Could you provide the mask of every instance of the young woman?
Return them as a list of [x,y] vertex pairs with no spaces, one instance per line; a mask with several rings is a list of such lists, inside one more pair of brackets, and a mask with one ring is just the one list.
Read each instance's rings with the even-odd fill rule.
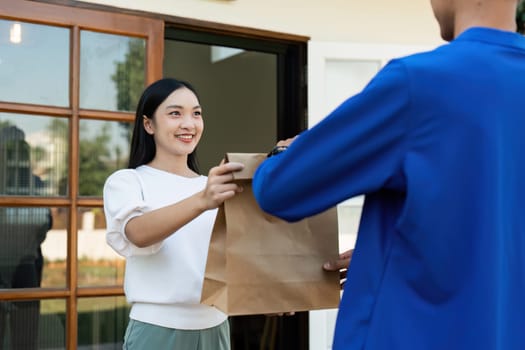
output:
[[107,242],[117,252],[127,258],[124,287],[127,299],[131,304],[130,320],[124,340],[124,349],[230,349],[230,337],[227,316],[215,308],[200,304],[200,299],[209,242],[217,208],[222,202],[243,189],[232,182],[234,172],[242,169],[242,164],[234,163],[222,164],[211,169],[207,177],[200,175],[196,167],[194,152],[201,138],[204,127],[202,111],[197,94],[190,84],[173,79],[162,79],[147,87],[141,97],[137,108],[128,169],[118,170],[108,178],[104,187],[104,207],[107,224]]

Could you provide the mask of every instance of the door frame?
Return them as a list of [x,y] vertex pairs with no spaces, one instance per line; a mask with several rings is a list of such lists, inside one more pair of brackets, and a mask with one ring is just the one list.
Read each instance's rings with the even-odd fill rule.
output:
[[[4,102],[0,102],[0,112],[6,112],[60,116],[70,119],[69,150],[69,194],[63,197],[28,197],[18,196],[0,197],[0,206],[39,206],[62,207],[69,209],[66,286],[62,288],[44,289],[0,290],[0,301],[8,300],[15,301],[53,299],[64,299],[66,304],[66,349],[76,349],[78,345],[78,319],[77,302],[80,297],[107,297],[124,295],[122,286],[77,287],[78,263],[77,249],[78,241],[78,207],[103,207],[102,197],[82,197],[78,195],[79,139],[79,122],[81,118],[89,119],[133,122],[134,113],[87,110],[79,108],[80,30],[85,29],[109,33],[146,38],[146,85],[162,77],[162,58],[164,54],[165,27],[177,28],[184,32],[200,33],[210,39],[227,41],[213,42],[218,45],[232,39],[260,51],[272,52],[278,54],[278,134],[276,140],[294,136],[307,127],[307,82],[306,77],[308,37],[164,15],[68,0],[0,0],[0,18],[71,28],[70,79],[70,106],[66,108]],[[298,327],[300,333],[305,335],[304,345],[299,349],[307,349],[308,313],[298,316],[299,322],[290,323],[291,319],[281,320],[279,327]]]

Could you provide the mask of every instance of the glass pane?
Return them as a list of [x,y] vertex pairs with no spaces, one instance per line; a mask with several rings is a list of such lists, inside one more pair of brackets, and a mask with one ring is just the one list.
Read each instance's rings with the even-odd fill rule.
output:
[[129,152],[129,145],[133,124],[124,122],[103,121],[93,120],[80,120],[80,127],[79,184],[79,194],[82,196],[101,196],[104,183],[107,177],[114,171],[121,168],[127,167]]
[[0,100],[13,102],[60,106],[65,107],[69,106],[69,62],[70,46],[69,29],[16,21],[0,20],[0,81],[9,83],[0,84]]
[[142,39],[123,36],[86,31],[81,31],[80,106],[85,109],[111,110],[116,111],[134,111],[141,93],[144,88],[145,78],[145,53],[146,41]]
[[105,239],[106,227],[103,208],[79,208],[78,254],[79,260],[79,265],[78,282],[79,286],[97,286],[122,285],[125,265],[125,260],[119,255],[107,244]]
[[68,227],[69,221],[69,209],[65,208],[51,208],[52,220],[52,228],[47,233],[46,237],[41,246],[44,263],[41,288],[61,288],[66,286],[67,262],[66,264],[67,250]]
[[210,168],[218,164],[226,152],[260,152],[270,149],[275,143],[277,135],[277,54],[244,50],[229,47],[198,44],[173,40],[165,40],[164,75],[189,81],[197,90],[203,110],[203,118],[205,126],[205,133],[198,147],[197,154],[202,173],[207,173]]
[[99,297],[97,298],[84,298],[78,300],[78,342],[79,348],[88,349],[93,349],[118,350],[122,349],[123,340],[128,321],[129,307],[124,297]]
[[[66,270],[65,263],[67,234],[66,229],[60,227],[65,225],[65,218],[60,217],[68,215],[65,209],[42,207],[0,207],[0,289],[51,287],[65,287],[65,276]],[[54,260],[61,263],[53,264]]]
[[25,115],[18,114],[0,113],[0,195],[58,196],[63,196],[67,194],[68,171],[68,140],[69,120],[62,118]]
[[36,301],[19,301],[15,302],[5,301],[0,302],[0,348],[5,349],[23,349],[27,350],[46,349],[65,349],[65,302],[62,300],[48,300]]

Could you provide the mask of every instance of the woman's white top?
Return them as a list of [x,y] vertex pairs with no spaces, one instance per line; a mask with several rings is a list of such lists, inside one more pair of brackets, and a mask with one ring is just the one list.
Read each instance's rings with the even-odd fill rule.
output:
[[181,228],[163,241],[149,247],[139,248],[127,239],[124,228],[129,220],[146,212],[176,203],[204,189],[208,177],[202,176],[191,178],[184,177],[143,165],[135,169],[125,169],[116,171],[106,181],[103,194],[107,229],[106,241],[119,254],[126,257],[126,265],[124,287],[127,300],[132,305],[130,315],[132,319],[165,327],[179,329],[204,329],[216,326],[226,320],[227,316],[216,308],[200,304],[200,300],[209,243],[217,210],[208,210]]

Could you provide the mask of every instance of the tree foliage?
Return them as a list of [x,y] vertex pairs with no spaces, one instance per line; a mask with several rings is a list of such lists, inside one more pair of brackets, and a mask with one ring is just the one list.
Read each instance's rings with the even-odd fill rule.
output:
[[[103,184],[111,172],[122,166],[125,160],[121,159],[122,150],[116,144],[114,151],[117,157],[116,164],[112,161],[110,145],[112,137],[109,130],[109,124],[105,124],[100,130],[89,138],[85,137],[80,139],[79,152],[79,194],[83,196],[102,196]],[[128,43],[128,50],[123,60],[115,63],[115,71],[111,78],[116,85],[117,97],[117,110],[122,111],[134,111],[141,93],[144,88],[145,76],[145,41],[141,39],[131,38]],[[119,122],[122,129],[122,135],[127,141],[131,138],[132,124],[125,122]],[[68,135],[62,133],[64,127],[67,128],[67,124],[62,124],[58,121],[52,126],[57,134]],[[83,135],[91,135],[88,130],[81,130]],[[63,177],[67,180],[67,174]],[[84,123],[84,128],[88,127]]]
[[[116,85],[117,93],[117,109],[120,111],[134,111],[138,103],[138,100],[144,88],[145,82],[145,43],[143,39],[131,38],[128,44],[128,50],[123,61],[116,63],[116,69],[111,78]],[[132,131],[132,124],[124,122],[119,123],[122,129],[124,139],[130,140]]]
[[108,146],[111,139],[108,128],[109,124],[104,124],[99,133],[90,139],[81,139],[80,144],[79,171],[79,194],[86,196],[101,196],[104,182],[109,175],[113,170],[108,161],[110,157],[110,153]]
[[143,39],[131,38],[128,43],[128,51],[125,56],[124,61],[116,63],[116,68],[115,72],[111,77],[117,88],[117,109],[120,111],[131,111],[135,110],[140,94],[144,88],[145,68],[145,44]]
[[[110,166],[108,160],[110,156],[108,145],[111,138],[108,124],[105,124],[92,138],[81,138],[79,148],[79,186],[78,190],[80,195],[85,196],[101,196],[104,182],[113,169]],[[61,118],[54,118],[47,127],[52,139],[58,140],[58,143],[68,144],[68,125],[67,121]],[[61,168],[59,184],[59,194],[67,194],[69,167],[65,166]],[[81,134],[88,135],[88,130],[81,129]]]

